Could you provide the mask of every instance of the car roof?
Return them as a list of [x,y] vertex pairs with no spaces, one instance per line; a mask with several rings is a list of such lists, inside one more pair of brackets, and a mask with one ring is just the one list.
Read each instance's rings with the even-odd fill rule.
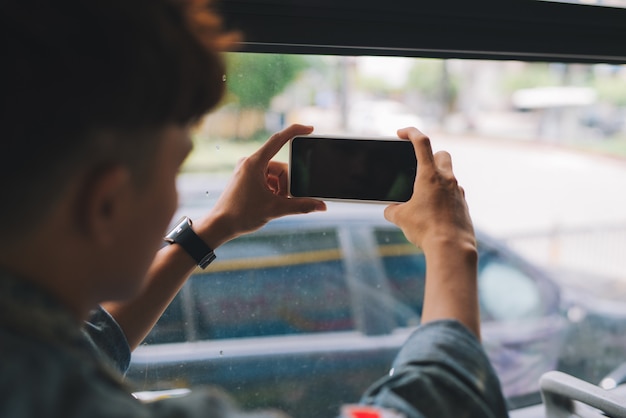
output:
[[[386,226],[396,228],[393,224],[386,220],[384,216],[384,209],[389,205],[381,203],[363,203],[332,201],[326,201],[327,211],[291,215],[272,220],[262,230],[267,231],[281,229],[304,228],[316,226],[334,227],[339,225],[360,224],[366,223],[373,226]],[[182,216],[188,216],[192,219],[198,219],[208,212],[228,183],[224,179],[213,180],[209,185],[205,184],[206,180],[203,176],[198,177],[193,175],[180,175],[179,188],[181,196],[181,205],[172,220],[172,224]],[[503,241],[479,229],[475,230],[477,239],[485,249],[496,248],[500,251],[513,253]]]

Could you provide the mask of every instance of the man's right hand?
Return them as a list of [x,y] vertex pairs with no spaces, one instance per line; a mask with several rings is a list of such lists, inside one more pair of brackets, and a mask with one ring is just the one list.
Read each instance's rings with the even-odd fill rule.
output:
[[477,279],[477,263],[478,259],[474,230],[464,195],[464,191],[458,184],[452,170],[451,156],[445,151],[433,155],[429,138],[415,128],[406,128],[398,131],[399,138],[410,139],[414,146],[417,160],[417,172],[412,198],[406,203],[389,205],[385,210],[385,218],[399,226],[403,231],[408,240],[423,250],[426,258],[426,279],[422,317],[422,323],[442,319],[451,319],[460,321],[480,339],[480,322]]
[[458,184],[453,172],[451,158],[447,152],[443,151],[433,154],[429,138],[416,128],[406,128],[398,131],[398,137],[410,140],[413,144],[418,163],[413,195],[409,201],[401,204],[392,204],[385,209],[385,218],[401,228],[409,241],[426,251],[431,241],[444,239],[465,240],[470,244],[475,244],[473,225],[470,217],[463,190]]

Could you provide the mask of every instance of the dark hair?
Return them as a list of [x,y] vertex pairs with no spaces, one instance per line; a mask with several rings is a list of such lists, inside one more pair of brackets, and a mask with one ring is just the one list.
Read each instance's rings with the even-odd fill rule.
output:
[[63,186],[79,165],[90,159],[101,160],[109,159],[136,160],[156,147],[150,134],[169,124],[187,125],[198,120],[221,100],[224,88],[224,67],[219,52],[233,43],[235,37],[222,31],[219,17],[201,0],[0,0],[0,51],[3,63],[3,75],[0,79],[0,191],[3,195],[0,212],[3,223],[15,217],[24,220],[49,207],[63,190]]

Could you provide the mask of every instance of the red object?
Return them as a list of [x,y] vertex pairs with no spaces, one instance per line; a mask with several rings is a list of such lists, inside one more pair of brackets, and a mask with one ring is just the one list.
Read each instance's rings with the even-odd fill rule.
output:
[[376,408],[365,406],[349,406],[344,408],[344,414],[345,418],[381,418],[383,417],[380,410]]

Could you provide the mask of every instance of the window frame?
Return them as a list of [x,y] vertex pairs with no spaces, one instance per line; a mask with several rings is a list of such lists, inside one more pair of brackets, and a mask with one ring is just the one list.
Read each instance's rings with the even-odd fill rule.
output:
[[626,50],[620,40],[626,39],[626,9],[532,0],[478,0],[467,2],[461,0],[421,3],[411,0],[389,0],[385,2],[348,0],[233,0],[219,4],[228,27],[242,31],[244,35],[240,50],[254,52],[354,55],[375,55],[444,58],[467,58],[480,59],[601,63],[626,64]]

